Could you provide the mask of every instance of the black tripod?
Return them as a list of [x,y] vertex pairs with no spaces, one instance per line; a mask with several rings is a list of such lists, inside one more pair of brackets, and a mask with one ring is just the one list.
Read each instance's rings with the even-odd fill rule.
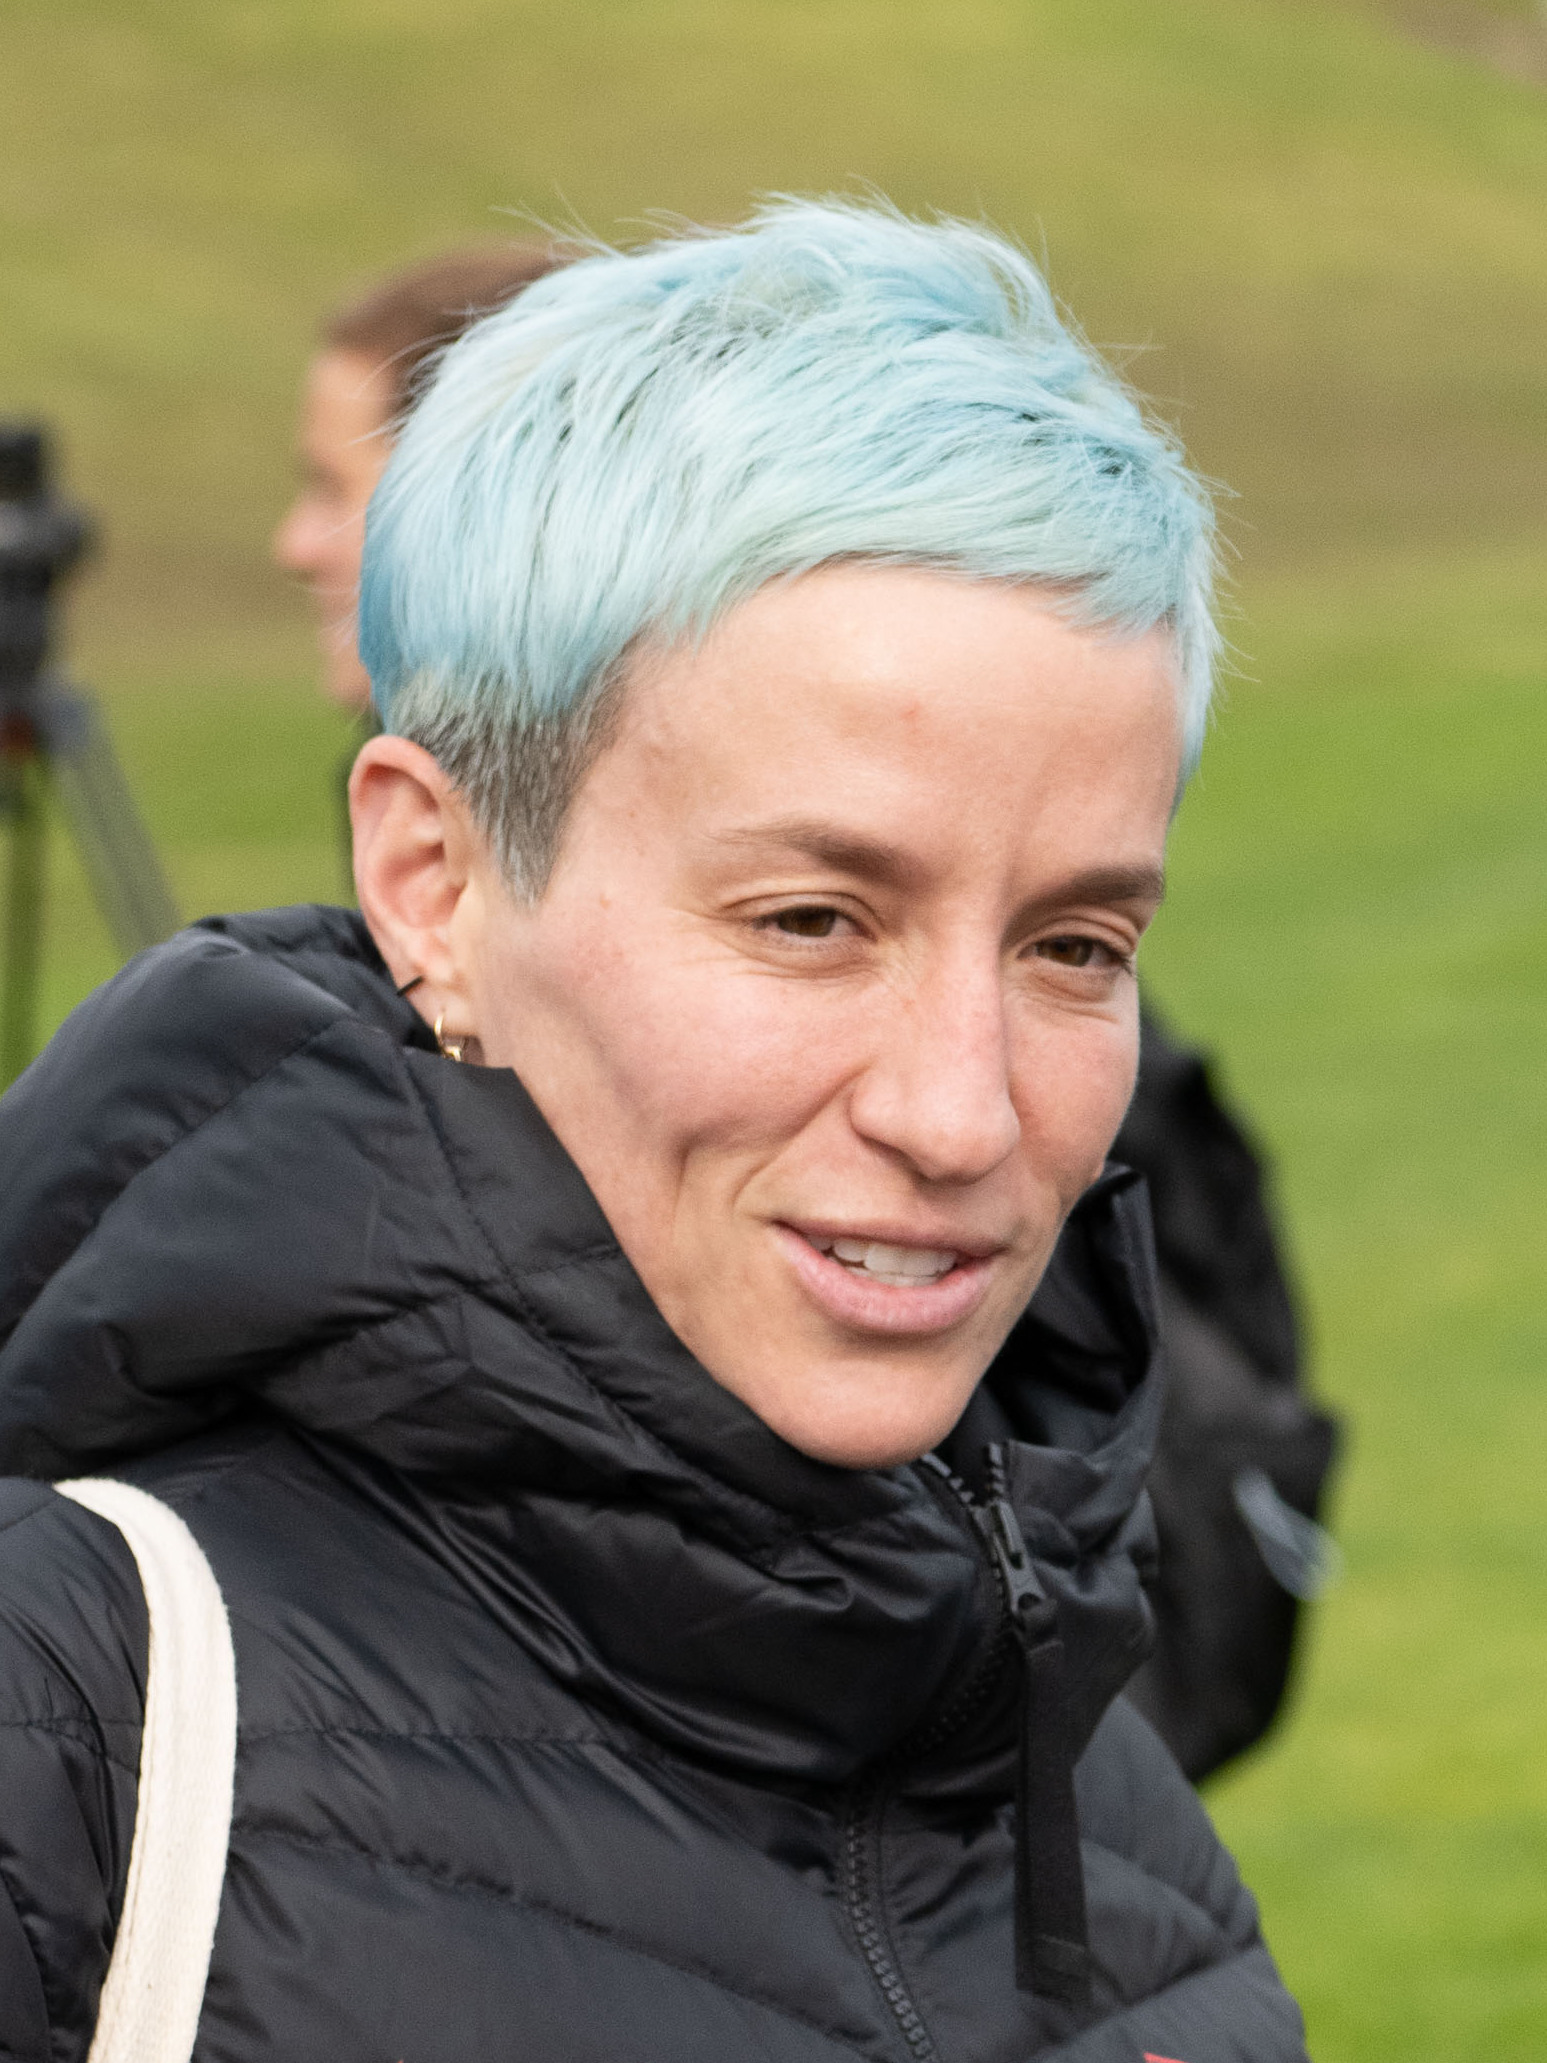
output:
[[125,957],[171,934],[180,920],[157,858],[93,700],[46,670],[53,584],[77,563],[89,541],[86,521],[50,493],[45,439],[39,428],[0,425],[0,817],[7,827],[10,850],[0,985],[0,1086],[14,1078],[33,1056],[42,939],[47,794],[56,794],[82,859],[92,891],[117,947]]

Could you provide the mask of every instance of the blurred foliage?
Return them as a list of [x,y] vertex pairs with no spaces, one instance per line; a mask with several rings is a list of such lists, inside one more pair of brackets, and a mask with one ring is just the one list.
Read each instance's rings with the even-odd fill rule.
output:
[[[1349,1576],[1316,1616],[1298,1709],[1281,1740],[1214,1792],[1326,2063],[1533,2063],[1547,2033],[1547,1407],[1541,1171],[1547,1163],[1547,715],[1543,545],[1547,522],[1547,97],[1439,17],[1536,32],[1525,0],[1348,0],[593,0],[581,9],[547,1],[9,0],[0,27],[8,117],[0,158],[0,405],[45,411],[63,433],[70,485],[103,512],[108,548],[77,597],[74,653],[98,686],[189,911],[340,893],[336,811],[347,726],[316,697],[306,615],[266,563],[266,536],[286,497],[295,388],[318,314],[346,289],[404,258],[541,219],[635,236],[655,210],[731,219],[757,190],[879,187],[907,206],[988,215],[1045,254],[1057,289],[1181,428],[1201,464],[1236,490],[1226,521],[1239,561],[1235,684],[1177,835],[1175,886],[1149,960],[1168,1011],[1212,1044],[1276,1156],[1313,1314],[1321,1379],[1355,1424],[1340,1512]],[[70,858],[57,844],[49,1003],[55,1018],[112,964]]]

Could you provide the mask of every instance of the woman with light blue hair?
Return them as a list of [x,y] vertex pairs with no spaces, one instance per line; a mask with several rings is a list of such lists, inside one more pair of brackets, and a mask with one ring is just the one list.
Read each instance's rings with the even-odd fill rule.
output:
[[433,392],[409,422],[373,508],[362,584],[361,649],[386,726],[423,742],[463,784],[514,880],[532,890],[621,662],[639,640],[692,640],[765,585],[850,560],[1036,586],[1057,598],[1061,620],[1114,633],[1169,628],[1187,765],[1202,743],[1216,640],[1210,612],[1212,525],[1208,503],[1170,442],[1059,318],[1042,278],[1021,253],[987,232],[954,222],[927,229],[879,211],[806,203],[773,206],[737,235],[670,240],[622,260],[604,252],[540,283],[449,353]]
[[[1161,895],[1167,825],[1206,724],[1212,652],[1209,505],[1171,442],[1064,324],[1027,259],[988,231],[837,204],[777,203],[739,230],[583,257],[462,337],[402,431],[367,522],[360,639],[384,728],[352,777],[360,913],[307,909],[208,921],[140,960],[80,1010],[0,1109],[6,1306],[1,1363],[0,1768],[0,2051],[69,2063],[140,2000],[125,1968],[182,1986],[154,2056],[373,2058],[671,2063],[863,2057],[925,2063],[1297,2063],[1303,2035],[1231,1865],[1168,1754],[1119,1694],[1148,1642],[1146,1469],[1158,1417],[1151,1265],[1143,1203],[1104,1158],[1133,1086],[1137,948]],[[194,1835],[204,1892],[155,1869],[170,1639],[198,1586],[229,1726],[189,1721],[180,1788],[220,1771]],[[194,1588],[161,1587],[135,1529],[148,1525]]]

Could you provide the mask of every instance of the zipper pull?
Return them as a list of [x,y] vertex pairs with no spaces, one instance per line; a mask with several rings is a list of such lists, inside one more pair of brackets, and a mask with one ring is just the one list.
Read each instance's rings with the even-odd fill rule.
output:
[[980,1527],[999,1570],[1023,1662],[1015,1808],[1015,1935],[1016,1979],[1019,1989],[1076,2004],[1088,2001],[1090,1989],[1090,1958],[1068,1708],[1065,1650],[1057,1631],[1057,1606],[1037,1576],[1013,1506],[1003,1493],[1004,1475],[1000,1457],[990,1449],[992,1479],[999,1493],[980,1512]]
[[1056,1621],[1056,1607],[1037,1576],[1013,1505],[1002,1494],[980,1508],[980,1523],[1004,1585],[1017,1636],[1023,1645],[1043,1634]]

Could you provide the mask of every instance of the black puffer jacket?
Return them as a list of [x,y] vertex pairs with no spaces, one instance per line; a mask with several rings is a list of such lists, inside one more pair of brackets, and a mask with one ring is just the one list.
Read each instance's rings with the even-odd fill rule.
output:
[[[850,1473],[801,1458],[702,1373],[652,1308],[585,1187],[513,1077],[439,1059],[351,915],[296,910],[201,926],[139,961],[79,1011],[0,1109],[0,1466],[14,1479],[0,1487],[0,2057],[66,2063],[86,2056],[131,1839],[147,1627],[132,1561],[112,1527],[42,1486],[49,1477],[113,1470],[171,1502],[195,1531],[223,1587],[234,1623],[241,1725],[235,1828],[198,2053],[201,2063],[834,2063],[838,2060],[1295,2063],[1301,2023],[1258,1936],[1255,1910],[1178,1771],[1118,1693],[1147,1637],[1134,1563],[1148,1530],[1141,1485],[1155,1417],[1142,1211],[1124,1177],[1109,1177],[1076,1213],[1052,1274],[953,1439],[950,1466]],[[973,1485],[1014,1505],[1064,1639],[1065,1743],[1045,1695],[1021,1783],[1057,1816],[1060,1752],[1076,1752],[1092,1982],[1072,2003],[1015,1983],[1013,1796],[1026,1693]],[[1021,1893],[1035,1904],[1058,1843],[1032,1812]]]

